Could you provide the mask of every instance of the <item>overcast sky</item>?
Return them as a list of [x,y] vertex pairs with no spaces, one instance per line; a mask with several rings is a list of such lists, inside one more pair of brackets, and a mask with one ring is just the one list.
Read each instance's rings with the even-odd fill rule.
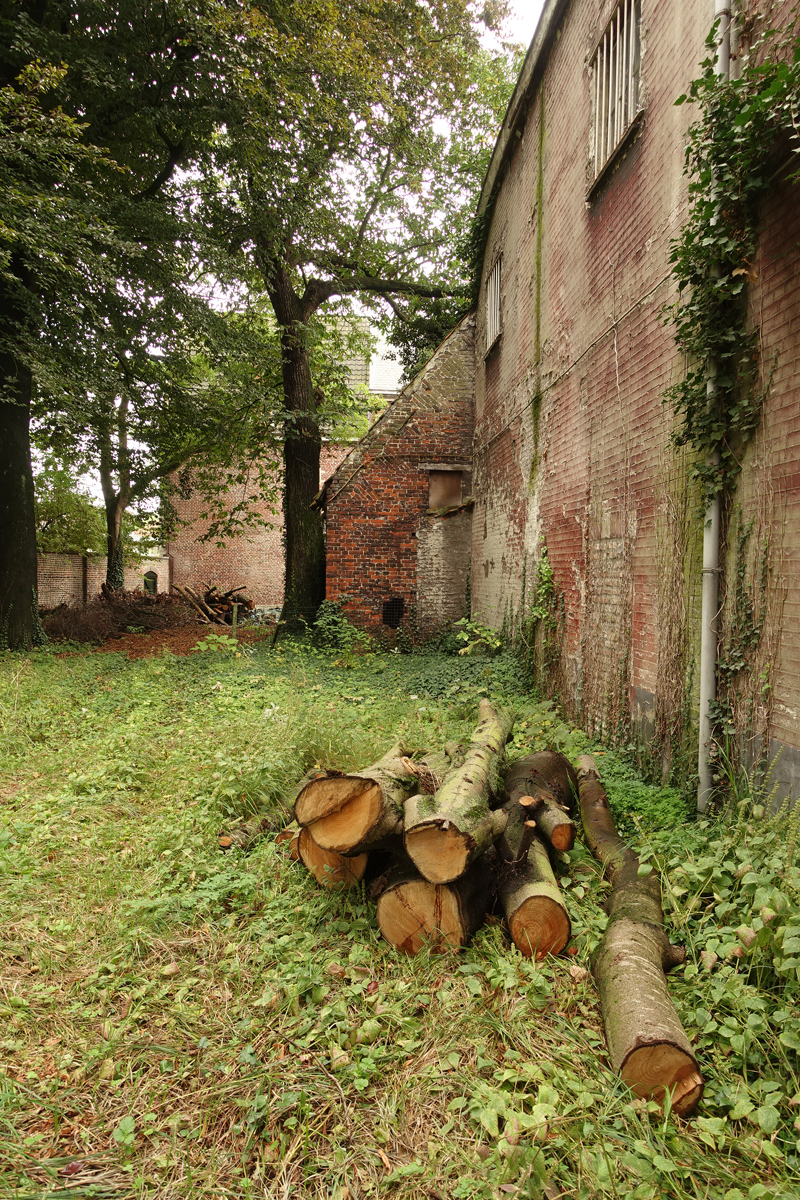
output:
[[514,0],[512,13],[507,25],[508,32],[513,39],[523,44],[528,48],[532,40],[545,0]]

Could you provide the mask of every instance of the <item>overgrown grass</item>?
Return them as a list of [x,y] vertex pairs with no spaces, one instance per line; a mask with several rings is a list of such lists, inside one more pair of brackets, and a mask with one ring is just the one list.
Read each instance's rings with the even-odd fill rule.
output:
[[677,794],[644,786],[610,753],[599,758],[618,818],[663,877],[670,923],[689,948],[687,965],[670,986],[710,1084],[698,1118],[684,1124],[633,1098],[606,1066],[597,993],[584,968],[602,933],[604,888],[593,860],[578,847],[563,866],[574,935],[570,954],[537,967],[518,955],[495,920],[463,954],[405,957],[381,942],[367,896],[321,892],[269,837],[249,853],[219,853],[216,834],[243,814],[266,808],[281,826],[291,785],[314,763],[344,768],[375,760],[398,735],[419,750],[468,735],[484,693],[514,703],[519,715],[511,753],[553,744],[573,755],[586,749],[586,738],[523,692],[511,660],[341,653],[280,646],[237,656],[220,647],[182,659],[168,655],[132,662],[113,654],[4,656],[0,661],[0,853],[4,918],[0,927],[0,1191],[8,1196],[287,1197],[540,1197],[546,1179],[550,1196],[796,1198],[799,1030],[797,969],[792,962],[800,894],[791,818],[759,818],[744,797],[733,820],[667,827],[684,816]]

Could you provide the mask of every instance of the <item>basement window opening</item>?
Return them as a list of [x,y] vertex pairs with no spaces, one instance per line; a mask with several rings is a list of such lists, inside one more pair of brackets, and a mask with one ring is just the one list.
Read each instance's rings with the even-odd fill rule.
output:
[[621,0],[600,40],[591,64],[594,114],[594,138],[593,159],[595,179],[599,175],[624,140],[639,113],[640,31],[641,8],[640,0]]
[[382,623],[392,629],[398,629],[404,615],[405,605],[403,598],[394,596],[384,602],[382,609]]

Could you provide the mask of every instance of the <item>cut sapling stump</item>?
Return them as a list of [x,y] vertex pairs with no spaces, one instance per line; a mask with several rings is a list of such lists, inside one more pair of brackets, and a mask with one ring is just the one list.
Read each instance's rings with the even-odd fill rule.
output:
[[226,851],[233,847],[246,851],[269,832],[272,827],[270,818],[256,816],[231,829],[225,834],[219,835],[218,842],[220,849]]
[[551,866],[547,849],[541,835],[531,822],[525,821],[525,811],[513,795],[504,807],[508,817],[506,829],[496,845],[500,860],[498,893],[503,905],[512,939],[522,955],[540,960],[549,953],[558,954],[568,942],[571,934],[571,924],[562,895]]
[[369,856],[365,853],[357,856],[346,857],[336,852],[321,848],[314,840],[308,828],[304,827],[300,831],[297,843],[298,858],[322,887],[352,887],[360,882],[365,873]]
[[659,880],[655,873],[640,876],[640,860],[617,835],[595,762],[589,755],[579,759],[578,770],[581,815],[587,843],[613,887],[607,905],[609,922],[591,968],[599,987],[606,1038],[613,1067],[637,1095],[661,1102],[669,1090],[673,1111],[683,1117],[690,1115],[702,1096],[704,1082],[695,1057],[668,993],[664,972],[684,961],[686,952],[671,945],[664,930]]
[[446,884],[434,884],[422,878],[410,862],[401,863],[389,872],[377,903],[377,920],[383,937],[391,944],[410,954],[417,954],[426,947],[436,950],[464,947],[483,923],[495,892],[494,871],[483,855],[459,880]]
[[513,764],[505,774],[506,791],[528,809],[528,816],[556,851],[567,852],[573,848],[576,830],[570,814],[574,809],[578,786],[577,778],[574,769],[564,755],[553,751],[546,751],[529,755]]
[[[315,842],[323,849],[349,855],[357,855],[403,832],[404,801],[419,785],[418,774],[410,770],[411,762],[404,754],[403,748],[398,742],[381,760],[361,771],[345,774],[330,771],[319,773],[304,784],[295,801],[294,812],[299,824],[310,828]],[[425,760],[429,771],[445,772],[449,764],[444,755],[437,755]]]
[[494,709],[488,699],[480,702],[480,723],[473,734],[462,764],[450,771],[434,796],[413,795],[405,803],[405,848],[421,875],[431,883],[448,883],[460,878],[503,832],[508,815],[501,809],[492,811],[489,806],[490,797],[500,791],[499,766],[513,723],[512,713]]

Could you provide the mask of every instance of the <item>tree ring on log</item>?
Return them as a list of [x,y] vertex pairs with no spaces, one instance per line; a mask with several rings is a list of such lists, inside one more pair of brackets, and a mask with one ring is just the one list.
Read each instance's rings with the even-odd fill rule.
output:
[[376,786],[373,780],[338,775],[331,777],[322,777],[311,780],[300,793],[296,799],[294,809],[296,818],[299,824],[308,825],[342,809],[350,802],[362,795],[367,790]]
[[405,849],[421,874],[432,884],[443,884],[456,880],[464,874],[470,862],[474,840],[444,817],[406,830],[405,837]]
[[698,1104],[702,1094],[704,1084],[695,1060],[678,1047],[668,1042],[656,1042],[634,1048],[621,1065],[620,1075],[637,1097],[651,1099],[661,1104],[668,1089],[672,1095],[672,1110],[679,1116],[689,1115]]
[[450,888],[421,879],[405,882],[402,888],[388,888],[378,900],[378,922],[386,939],[408,954],[418,954],[426,944],[432,949],[442,951],[448,946],[457,948],[465,944],[466,938],[457,895]]
[[300,832],[297,845],[299,859],[320,885],[327,887],[343,886],[350,887],[354,886],[363,878],[369,857],[367,853],[347,858],[335,852],[326,850],[317,845],[308,828],[303,828]]
[[[342,853],[360,844],[373,828],[384,810],[384,798],[380,787],[373,783],[366,783],[347,797],[339,808],[328,812],[311,823],[314,841],[322,848]],[[331,782],[341,783],[354,781],[336,780]],[[366,781],[356,781],[362,784]]]
[[528,897],[512,915],[509,920],[509,930],[515,945],[524,956],[539,961],[549,954],[558,955],[570,939],[571,926],[563,906],[547,895],[539,894]]

